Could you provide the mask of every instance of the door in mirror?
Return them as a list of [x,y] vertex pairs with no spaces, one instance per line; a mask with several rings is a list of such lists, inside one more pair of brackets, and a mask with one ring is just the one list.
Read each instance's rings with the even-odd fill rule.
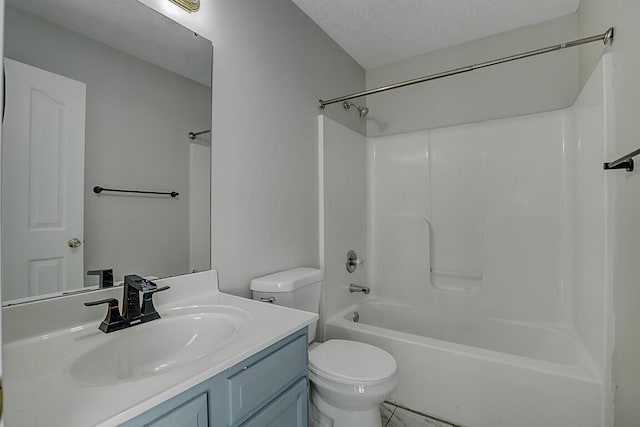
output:
[[2,249],[3,261],[2,278],[4,299],[10,300],[65,291],[82,287],[83,253],[81,248],[83,232],[83,202],[86,88],[84,83],[10,59],[5,59],[6,91],[6,107],[3,127],[2,156],[2,205],[3,227]]

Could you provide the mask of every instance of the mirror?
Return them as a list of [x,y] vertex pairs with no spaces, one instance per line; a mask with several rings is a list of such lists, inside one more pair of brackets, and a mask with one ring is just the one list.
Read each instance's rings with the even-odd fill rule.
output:
[[[154,278],[166,277],[210,269],[210,156],[212,43],[135,0],[7,0],[5,12],[5,55],[6,101],[2,130],[2,303],[7,304],[95,289],[99,286],[99,271],[112,270],[115,285],[128,273]],[[177,193],[174,197],[168,194],[110,191],[106,189]],[[103,276],[104,285],[110,282],[108,273]],[[98,194],[94,187],[105,188]]]

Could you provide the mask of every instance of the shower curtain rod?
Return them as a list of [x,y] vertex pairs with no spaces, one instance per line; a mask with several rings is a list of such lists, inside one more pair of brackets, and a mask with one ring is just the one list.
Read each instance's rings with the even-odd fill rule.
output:
[[614,29],[612,26],[604,33],[597,35],[567,42],[526,52],[505,57],[472,65],[454,69],[398,83],[380,87],[373,89],[327,100],[318,99],[318,105],[320,109],[324,109],[328,105],[383,92],[421,83],[472,71],[504,63],[526,58],[556,51],[602,40],[605,45],[610,45],[614,37]]

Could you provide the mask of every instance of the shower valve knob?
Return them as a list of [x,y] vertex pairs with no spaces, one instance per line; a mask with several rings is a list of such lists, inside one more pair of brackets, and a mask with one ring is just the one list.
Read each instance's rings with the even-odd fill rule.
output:
[[347,270],[349,273],[353,273],[356,269],[358,266],[362,266],[364,264],[364,260],[363,260],[359,258],[354,250],[350,250],[347,255],[347,259],[346,266]]

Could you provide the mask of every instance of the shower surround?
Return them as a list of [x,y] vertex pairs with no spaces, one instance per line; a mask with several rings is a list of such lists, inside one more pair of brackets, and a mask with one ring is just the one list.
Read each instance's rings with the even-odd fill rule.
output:
[[[398,361],[403,380],[391,399],[405,406],[466,426],[505,426],[574,425],[600,427],[610,425],[612,328],[609,235],[613,225],[607,210],[614,198],[601,162],[616,155],[608,151],[611,144],[611,60],[606,54],[573,107],[555,111],[369,139],[321,117],[321,259],[326,281],[323,314],[326,338],[347,338],[371,343],[391,352]],[[349,276],[341,258],[349,248],[366,252],[366,269]],[[371,286],[371,297],[347,295],[346,287],[353,282]],[[354,310],[360,313],[360,323],[352,322]]]

